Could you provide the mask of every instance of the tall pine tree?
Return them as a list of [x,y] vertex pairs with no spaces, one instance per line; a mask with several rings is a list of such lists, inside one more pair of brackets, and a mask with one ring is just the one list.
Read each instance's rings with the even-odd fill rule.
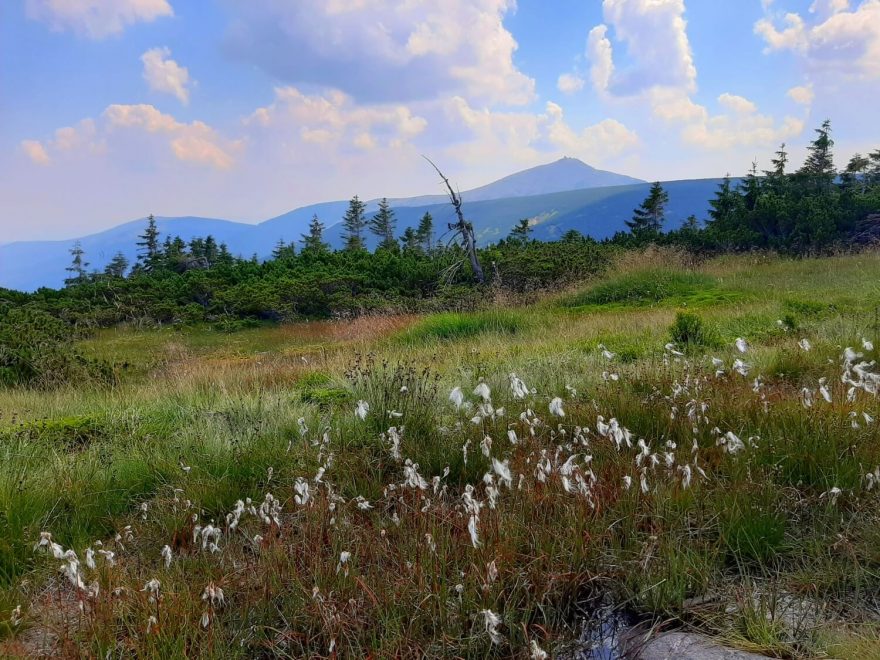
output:
[[159,264],[161,257],[161,253],[159,239],[160,234],[154,217],[151,213],[148,218],[148,224],[143,234],[138,237],[140,239],[136,244],[139,249],[139,258],[141,266],[144,270],[150,271],[155,269]]
[[370,221],[369,225],[370,229],[380,240],[378,247],[380,249],[395,251],[400,248],[395,237],[396,220],[394,211],[390,207],[386,198],[379,201],[379,209],[376,215]]
[[85,253],[79,241],[76,241],[69,252],[72,258],[71,264],[65,270],[71,274],[64,282],[66,286],[72,286],[84,283],[87,278],[87,269],[89,264],[85,259]]
[[315,255],[328,253],[330,249],[329,245],[323,241],[323,234],[325,227],[316,214],[315,214],[310,222],[308,234],[301,235],[302,253],[307,254]]
[[638,208],[634,210],[632,220],[625,222],[632,234],[636,236],[645,237],[657,234],[661,231],[665,216],[665,207],[669,200],[668,194],[659,182],[655,182],[652,186],[647,197]]
[[433,219],[430,213],[426,212],[421,219],[415,233],[416,238],[424,253],[430,253],[433,248],[433,238],[434,234]]
[[118,252],[112,259],[108,265],[106,266],[104,271],[105,275],[116,278],[120,278],[124,277],[129,265],[129,261],[122,252]]
[[361,202],[356,194],[350,201],[348,209],[343,218],[343,231],[344,249],[347,251],[362,251],[366,247],[363,234],[366,227],[365,211],[366,207],[365,203]]
[[815,129],[816,137],[809,145],[807,158],[798,173],[809,179],[818,190],[826,190],[831,187],[836,176],[832,150],[834,145],[831,135],[832,130],[830,120],[826,119],[819,128]]

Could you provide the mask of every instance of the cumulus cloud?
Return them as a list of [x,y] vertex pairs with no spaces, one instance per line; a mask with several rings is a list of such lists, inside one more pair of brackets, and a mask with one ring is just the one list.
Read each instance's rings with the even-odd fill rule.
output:
[[583,78],[576,74],[566,73],[559,76],[557,83],[558,90],[564,94],[573,94],[583,89],[585,82]]
[[26,0],[25,8],[28,17],[46,24],[54,31],[71,31],[79,35],[92,39],[101,39],[122,33],[127,26],[141,22],[149,22],[161,17],[172,16],[174,11],[167,0]]
[[229,169],[234,163],[233,153],[241,147],[241,143],[225,140],[219,136],[215,130],[199,120],[188,124],[179,122],[172,116],[161,112],[153,106],[148,104],[125,105],[115,104],[108,107],[103,114],[109,132],[119,129],[138,129],[154,134],[163,134],[169,137],[169,145],[173,153],[178,160],[204,165],[220,169]]
[[446,94],[464,94],[488,103],[525,104],[533,100],[535,81],[521,72],[512,59],[518,44],[503,24],[504,15],[515,9],[515,0],[391,0],[361,0],[344,2],[340,0],[253,0],[232,5],[235,19],[225,38],[226,48],[232,54],[253,63],[282,80],[295,85],[312,84],[339,89],[364,102],[394,102],[433,98]]
[[788,13],[780,18],[770,13],[755,23],[754,30],[766,43],[765,52],[789,50],[799,55],[810,70],[857,78],[880,78],[880,0],[863,0],[855,9],[851,8],[850,3],[842,0],[817,0],[810,8],[816,19],[811,25],[798,13]]
[[624,45],[633,64],[629,68],[619,69],[613,65],[613,50],[606,25],[598,25],[589,33],[587,51],[591,60],[593,82],[600,91],[608,91],[621,96],[637,95],[655,87],[673,87],[691,91],[695,89],[697,72],[686,30],[687,23],[684,17],[685,8],[683,0],[603,0],[603,13],[605,22],[613,27],[616,40]]
[[809,106],[811,105],[814,99],[814,95],[813,86],[811,85],[798,86],[788,89],[787,96],[797,103],[802,105]]
[[189,103],[189,92],[188,85],[190,81],[188,69],[181,66],[171,58],[171,50],[167,48],[154,48],[144,53],[141,57],[143,65],[143,76],[151,90],[173,95],[185,105]]
[[751,101],[741,96],[735,95],[728,93],[723,93],[718,98],[719,103],[726,108],[731,111],[738,114],[749,114],[757,111],[757,106]]
[[47,165],[52,161],[46,149],[41,142],[34,140],[23,140],[20,145],[22,150],[29,159],[33,162],[40,165]]
[[39,164],[47,164],[64,154],[71,157],[106,154],[121,130],[137,131],[150,135],[163,136],[171,152],[177,160],[211,167],[217,169],[229,169],[234,163],[234,154],[242,148],[243,142],[224,139],[213,128],[202,122],[183,123],[147,104],[129,105],[115,104],[107,107],[101,116],[101,123],[86,118],[74,127],[64,127],[56,130],[53,138],[43,141],[27,140],[22,143],[22,148],[30,159]]
[[778,123],[770,116],[752,112],[734,112],[730,114],[722,114],[711,116],[704,121],[687,125],[682,130],[682,139],[687,143],[701,148],[713,150],[730,149],[741,146],[754,146],[763,148],[783,142],[802,133],[804,129],[804,123],[802,119],[788,116]]
[[319,144],[334,143],[345,146],[353,146],[365,150],[374,149],[380,142],[394,147],[421,134],[428,125],[426,119],[415,115],[406,105],[392,104],[359,107],[349,95],[336,89],[316,94],[307,95],[294,86],[275,88],[275,100],[270,106],[259,108],[246,120],[246,124],[296,131],[304,141]]

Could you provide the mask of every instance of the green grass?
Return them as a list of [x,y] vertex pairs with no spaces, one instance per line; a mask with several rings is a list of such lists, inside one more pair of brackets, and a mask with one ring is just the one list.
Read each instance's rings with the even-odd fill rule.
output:
[[443,313],[430,316],[402,333],[399,337],[400,341],[407,343],[423,343],[435,341],[453,341],[467,339],[486,334],[515,335],[527,329],[531,324],[526,314],[510,310],[493,310],[484,312],[462,313]]
[[660,305],[679,305],[697,306],[736,301],[738,297],[736,293],[723,290],[715,277],[699,272],[653,268],[610,277],[579,293],[563,298],[560,303],[563,307],[571,309],[581,309],[641,307]]
[[[104,331],[81,344],[90,354],[133,364],[116,388],[72,387],[55,391],[0,390],[0,656],[35,653],[34,639],[47,637],[55,655],[166,657],[294,657],[338,655],[350,657],[522,657],[533,639],[552,655],[578,635],[577,606],[602,597],[649,621],[691,625],[748,649],[789,657],[869,657],[878,633],[864,627],[880,584],[880,489],[868,490],[865,475],[880,464],[880,423],[866,424],[863,411],[880,419],[877,399],[862,392],[850,403],[840,376],[841,349],[875,337],[873,298],[880,280],[880,256],[871,254],[796,261],[762,256],[723,257],[691,270],[659,269],[611,276],[574,298],[589,314],[561,313],[555,300],[526,308],[435,315],[391,323],[383,319],[242,330]],[[117,553],[117,565],[81,570],[102,588],[82,606],[58,571],[60,562],[32,550],[42,530],[80,557],[98,542]],[[767,593],[824,604],[841,627],[817,634],[785,627]],[[280,526],[248,513],[233,530],[225,518],[240,498],[259,507],[268,492],[280,503]],[[492,467],[490,457],[509,461],[513,488],[501,487],[493,506],[484,476]],[[463,496],[468,485],[481,503],[478,548],[471,545]],[[599,415],[632,431],[632,448],[596,434]],[[193,541],[194,526],[212,523],[223,529],[216,554]],[[803,407],[799,391],[816,388],[827,377],[833,400]],[[210,582],[224,589],[226,603],[211,611],[201,595]],[[491,644],[480,611],[498,613],[500,644]],[[730,455],[718,439],[729,430],[743,440],[743,450]],[[427,482],[425,490],[406,486],[406,458]],[[509,386],[512,372],[536,392],[518,400]],[[491,415],[473,391],[482,380],[491,388]],[[151,603],[143,585],[153,577],[161,581],[161,599]],[[298,479],[309,482],[311,499],[305,506],[296,503]],[[571,455],[576,466],[567,492],[559,470]],[[470,403],[457,410],[448,397],[457,385]],[[736,357],[752,365],[748,378],[730,371]],[[21,628],[7,623],[16,604],[25,612]],[[566,417],[551,417],[549,404],[558,395]],[[554,471],[542,482],[535,471],[546,458]],[[681,358],[663,351],[672,338],[685,350]],[[365,420],[354,415],[358,399],[371,404]],[[740,335],[752,346],[743,356],[732,345]],[[722,360],[727,373],[717,378],[711,356]],[[170,567],[160,557],[166,543],[174,549]],[[576,474],[589,484],[589,496],[577,490]],[[684,465],[692,468],[689,486],[682,485]],[[352,553],[347,566],[338,568],[342,551]],[[399,437],[399,456],[394,456],[392,426]],[[813,344],[809,352],[797,346],[803,336]],[[46,606],[69,601],[70,612]],[[640,460],[639,438],[650,448]],[[598,344],[617,354],[606,360]],[[114,540],[130,524],[132,536]]]

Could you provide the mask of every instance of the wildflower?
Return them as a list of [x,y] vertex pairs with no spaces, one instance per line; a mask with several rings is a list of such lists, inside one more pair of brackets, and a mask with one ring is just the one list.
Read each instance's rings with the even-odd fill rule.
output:
[[179,464],[184,473],[187,474],[191,471],[191,467],[184,464],[182,460],[180,460]]
[[308,482],[300,477],[298,477],[295,482],[294,489],[296,493],[294,499],[297,505],[302,506],[306,505],[310,499],[309,485]]
[[490,457],[491,448],[492,444],[492,440],[490,436],[485,436],[481,442],[481,450],[483,454],[486,458]]
[[808,339],[804,338],[803,338],[798,342],[798,346],[803,350],[806,351],[810,351],[811,349],[811,344]]
[[473,547],[477,548],[481,545],[478,539],[477,522],[477,515],[471,515],[468,525],[468,529]]
[[9,622],[12,627],[16,627],[19,626],[22,620],[21,609],[21,605],[17,605],[12,611],[10,615]]
[[493,471],[498,475],[499,478],[509,489],[512,485],[512,478],[509,466],[509,459],[502,462],[493,457],[492,460]]
[[464,400],[464,396],[460,387],[455,387],[450,391],[449,399],[455,406],[458,410],[462,407]]
[[862,338],[862,345],[864,350],[869,352],[874,350],[874,346],[872,342],[865,338]]
[[564,417],[565,413],[563,409],[563,403],[561,398],[556,397],[550,402],[549,409],[550,413],[556,416],[560,417]]
[[682,474],[681,484],[683,489],[688,489],[690,485],[692,477],[692,473],[690,465],[686,464],[678,467]]
[[146,630],[146,634],[150,634],[158,629],[158,621],[155,615],[149,615]]
[[831,403],[832,400],[831,395],[826,385],[827,379],[823,378],[819,380],[820,385],[819,392],[824,399],[827,403]]
[[205,601],[213,607],[221,607],[225,602],[224,592],[223,592],[222,588],[218,587],[211,581],[205,588],[202,595],[202,600]]
[[364,497],[360,495],[356,497],[356,501],[358,509],[365,511],[374,508]]
[[487,579],[488,583],[492,583],[496,580],[498,575],[498,571],[495,560],[493,560],[487,564]]
[[491,399],[491,394],[490,389],[485,382],[482,382],[474,389],[473,394],[482,398],[484,402],[488,403]]
[[733,364],[733,370],[743,376],[747,376],[751,367],[740,359],[736,359]]
[[515,445],[518,444],[518,438],[515,430],[511,429],[507,431],[507,436],[511,444]]
[[515,374],[513,373],[509,374],[511,389],[515,398],[518,399],[523,399],[529,395],[529,390],[523,381]]
[[838,498],[842,492],[840,488],[834,485],[829,491],[825,492],[820,495],[820,500],[828,495],[832,505],[835,504]]
[[805,387],[801,390],[800,395],[801,402],[804,408],[808,408],[812,407],[813,403],[813,396],[812,391]]
[[501,623],[500,619],[495,613],[488,609],[484,609],[480,613],[483,617],[484,628],[486,633],[488,634],[493,644],[500,644],[504,638],[498,633],[497,628]]
[[745,448],[745,446],[741,439],[729,430],[717,443],[724,445],[728,453],[734,454]]
[[431,533],[425,533],[425,540],[428,547],[431,552],[436,554],[436,544]]
[[156,602],[159,598],[160,594],[161,584],[159,580],[155,578],[153,578],[146,583],[144,587],[141,591],[143,592],[147,592],[149,596],[149,602],[152,603]]
[[305,421],[305,417],[300,417],[297,422],[299,428],[299,432],[301,436],[305,436],[308,432],[308,428]]
[[676,347],[674,343],[670,342],[664,346],[665,350],[674,356],[680,357],[684,355],[681,351],[676,350]]
[[542,649],[538,644],[536,640],[531,640],[530,645],[530,660],[547,660],[548,656],[547,652]]
[[95,570],[96,564],[94,559],[95,551],[90,547],[85,550],[85,562],[87,567],[91,570]]
[[351,557],[351,553],[347,551],[341,551],[339,561],[337,565],[336,571],[337,575],[341,570],[343,570],[346,577],[349,575],[349,570],[348,563]]
[[356,407],[355,414],[361,421],[365,420],[369,412],[369,403],[363,400],[359,400]]
[[203,628],[207,628],[211,622],[211,617],[210,613],[206,610],[202,615],[200,620],[200,624]]
[[45,547],[52,554],[55,559],[64,559],[64,551],[62,546],[52,541],[52,536],[50,532],[41,532],[39,541],[34,547],[34,551],[37,551]]
[[735,340],[735,346],[737,350],[741,353],[746,353],[749,347],[747,343],[744,339],[740,337]]
[[161,556],[164,560],[165,567],[168,568],[172,561],[172,551],[170,545],[164,545],[161,551]]
[[599,344],[598,347],[602,354],[603,358],[610,361],[617,355],[606,348],[604,344]]
[[626,476],[623,476],[623,481],[624,487],[627,491],[631,488],[632,484],[632,477],[628,475],[624,475]]

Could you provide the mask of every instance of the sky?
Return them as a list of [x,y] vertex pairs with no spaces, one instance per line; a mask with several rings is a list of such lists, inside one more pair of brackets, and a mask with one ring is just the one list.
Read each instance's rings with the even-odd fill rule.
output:
[[746,172],[753,160],[765,168],[778,144],[786,142],[796,167],[815,128],[824,118],[832,119],[838,166],[853,154],[880,148],[880,0],[227,0],[1,0],[0,5],[0,242],[74,238],[152,213],[162,216],[191,215],[257,222],[310,203],[351,198],[399,197],[442,192],[436,175],[420,156],[429,155],[462,190],[565,156],[576,157],[592,165],[649,180],[715,177]]

